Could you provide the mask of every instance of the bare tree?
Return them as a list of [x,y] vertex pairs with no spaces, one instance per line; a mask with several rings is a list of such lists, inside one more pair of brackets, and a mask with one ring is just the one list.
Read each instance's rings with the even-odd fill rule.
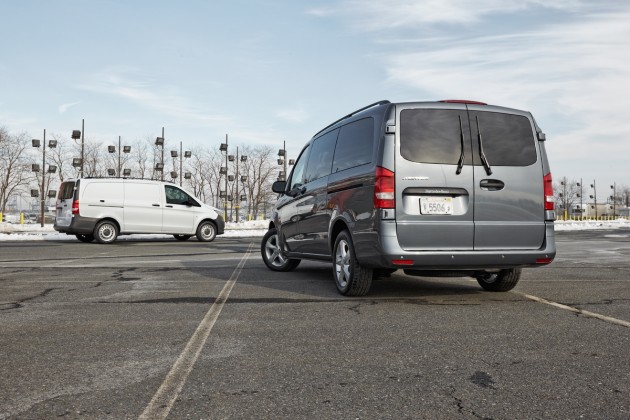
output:
[[65,140],[64,136],[58,134],[52,133],[50,138],[57,140],[57,146],[48,150],[47,154],[50,156],[50,162],[57,167],[56,178],[61,182],[68,178],[74,176],[74,169],[72,166],[73,152],[74,148]]
[[576,180],[568,180],[566,176],[561,178],[554,186],[554,196],[559,216],[565,218],[570,216],[571,211],[575,206],[575,204],[580,202],[580,189]]
[[33,177],[28,164],[26,151],[29,144],[27,133],[23,133],[16,135],[11,135],[5,127],[0,127],[0,212],[5,212],[8,200],[11,195],[24,192],[28,184]]
[[268,203],[272,203],[274,195],[271,190],[271,184],[275,179],[274,174],[277,170],[273,154],[273,150],[271,146],[261,146],[253,148],[249,147],[244,147],[248,158],[245,163],[247,178],[245,182],[248,199],[248,212],[254,218],[258,218],[259,214],[264,214]]

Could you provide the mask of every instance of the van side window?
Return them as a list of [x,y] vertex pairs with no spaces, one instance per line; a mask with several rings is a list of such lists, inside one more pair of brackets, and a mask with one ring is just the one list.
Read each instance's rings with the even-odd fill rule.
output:
[[306,184],[307,183],[328,175],[331,173],[331,167],[336,143],[339,130],[335,130],[321,136],[313,141],[312,148],[305,175]]
[[[536,148],[536,142],[532,125],[529,119],[520,115],[489,112],[473,112],[471,116],[471,123],[475,134],[477,129],[477,118],[482,136],[484,154],[491,166],[528,166],[533,164],[537,161]],[[472,140],[476,143],[476,133]]]
[[310,150],[310,147],[306,147],[298,158],[295,164],[289,180],[287,185],[289,185],[288,190],[290,190],[305,183],[304,176]]
[[371,117],[356,121],[341,127],[334,155],[332,172],[333,173],[372,162],[374,138],[374,121]]
[[200,205],[186,193],[180,189],[174,186],[166,185],[165,189],[166,200],[167,204],[191,205],[198,206]]
[[421,163],[446,164],[457,165],[461,154],[461,140],[460,115],[464,124],[468,118],[465,111],[436,109],[409,109],[401,111],[400,117],[401,123],[400,146],[402,157],[410,161]]

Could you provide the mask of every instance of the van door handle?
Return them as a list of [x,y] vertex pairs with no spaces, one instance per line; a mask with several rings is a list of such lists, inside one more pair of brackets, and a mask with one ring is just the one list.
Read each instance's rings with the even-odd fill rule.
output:
[[166,205],[165,207],[169,208],[173,208],[173,206],[171,205]]
[[158,204],[152,204],[152,206],[156,207],[160,207],[160,205]]
[[502,181],[498,180],[490,179],[485,179],[480,182],[480,185],[481,189],[489,191],[497,191],[502,190],[505,186],[505,185]]

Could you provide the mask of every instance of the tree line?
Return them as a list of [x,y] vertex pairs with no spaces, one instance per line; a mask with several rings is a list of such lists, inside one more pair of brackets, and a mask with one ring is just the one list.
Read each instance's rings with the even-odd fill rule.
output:
[[[204,146],[195,146],[185,150],[191,152],[189,157],[184,157],[180,151],[180,143],[169,143],[165,138],[163,147],[156,145],[154,137],[148,136],[143,139],[137,139],[132,142],[122,141],[120,146],[132,146],[127,154],[120,150],[118,142],[103,142],[85,137],[83,144],[83,177],[101,177],[117,176],[125,169],[129,170],[129,177],[145,179],[162,179],[182,186],[204,202],[222,209],[227,208],[229,220],[233,219],[234,210],[240,206],[240,215],[248,215],[253,218],[260,218],[275,203],[275,196],[270,187],[284,167],[279,166],[272,146],[229,145],[226,171],[226,153],[219,150],[220,143]],[[26,133],[12,133],[5,127],[0,127],[0,212],[5,213],[12,203],[19,198],[24,202],[39,200],[31,197],[31,190],[37,190],[40,197],[48,197],[50,191],[55,191],[64,180],[79,177],[81,168],[73,165],[73,159],[81,157],[81,142],[56,133],[46,133],[46,143],[40,136],[41,144],[39,148],[33,147],[31,136]],[[49,147],[50,140],[57,140],[56,147]],[[163,171],[156,170],[157,163],[163,163]],[[42,169],[43,149],[45,147],[45,165]],[[34,173],[32,165],[40,165],[39,171]],[[54,203],[55,198],[47,198],[47,203]],[[110,146],[116,147],[112,154],[108,150]],[[177,151],[177,157],[172,157],[171,151]],[[56,167],[54,173],[48,172],[51,167]],[[42,191],[42,176],[44,176],[44,191]]]
[[597,184],[595,180],[591,181],[586,181],[573,179],[569,180],[566,176],[561,178],[554,183],[554,196],[558,218],[587,216],[591,217],[608,216],[617,216],[621,214],[620,209],[630,207],[630,187],[622,184]]

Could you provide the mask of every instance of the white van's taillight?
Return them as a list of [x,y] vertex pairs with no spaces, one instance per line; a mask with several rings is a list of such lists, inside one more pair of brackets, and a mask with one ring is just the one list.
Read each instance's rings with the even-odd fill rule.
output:
[[378,208],[395,209],[395,173],[387,169],[377,166],[375,175],[374,196],[374,207]]
[[78,200],[74,200],[72,203],[72,214],[79,214],[79,202]]
[[543,180],[544,186],[544,196],[545,210],[555,210],[555,204],[551,173],[549,173],[544,176]]

